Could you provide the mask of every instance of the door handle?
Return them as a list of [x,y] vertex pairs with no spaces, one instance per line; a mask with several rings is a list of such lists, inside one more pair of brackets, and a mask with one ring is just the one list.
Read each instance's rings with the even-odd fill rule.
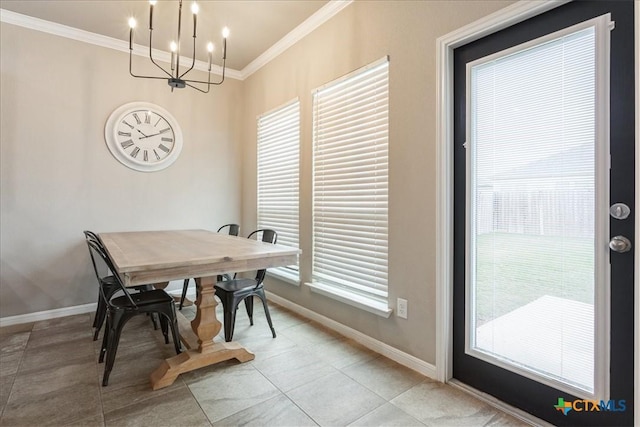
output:
[[610,239],[609,245],[610,249],[614,251],[619,253],[623,253],[627,252],[631,250],[632,245],[629,239],[623,236],[619,235],[614,237]]

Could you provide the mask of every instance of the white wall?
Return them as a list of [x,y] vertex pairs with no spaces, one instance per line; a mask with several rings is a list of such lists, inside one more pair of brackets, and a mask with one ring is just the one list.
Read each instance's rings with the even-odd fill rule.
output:
[[[207,95],[188,89],[172,91],[164,81],[134,79],[128,75],[128,54],[3,23],[0,27],[1,106],[0,115],[0,317],[4,317],[95,302],[97,289],[82,231],[88,228],[97,232],[181,228],[202,228],[214,230],[224,223],[240,220],[240,138],[242,82],[230,79]],[[111,112],[120,105],[133,101],[153,102],[169,110],[183,127],[184,148],[177,161],[166,170],[150,173],[133,171],[116,161],[108,150],[104,140],[104,124]],[[138,70],[152,72],[143,58],[134,57]]]

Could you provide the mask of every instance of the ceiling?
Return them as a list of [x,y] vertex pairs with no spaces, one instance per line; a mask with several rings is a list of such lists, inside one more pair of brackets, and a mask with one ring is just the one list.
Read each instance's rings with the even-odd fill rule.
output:
[[[242,70],[286,35],[325,6],[329,0],[198,0],[199,10],[197,21],[196,58],[207,61],[206,44],[210,41],[215,44],[214,63],[221,64],[222,46],[222,28],[226,26],[231,30],[227,43],[227,67],[236,70]],[[138,21],[133,42],[148,47],[149,2],[141,0],[1,0],[0,5],[3,9],[110,37],[128,41],[129,37],[128,18],[133,17]],[[161,0],[154,6],[153,25],[153,47],[167,52],[170,41],[177,39],[178,14],[178,0]],[[185,1],[182,8],[181,55],[191,57],[193,42],[193,22],[191,10],[191,1]]]

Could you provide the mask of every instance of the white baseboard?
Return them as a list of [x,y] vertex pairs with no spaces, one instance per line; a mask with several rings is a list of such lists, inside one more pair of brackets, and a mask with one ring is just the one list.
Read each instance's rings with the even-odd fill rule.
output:
[[8,326],[39,321],[79,314],[89,313],[96,310],[96,302],[82,305],[50,310],[31,313],[20,315],[4,317],[0,317],[0,327]]
[[270,292],[268,296],[269,300],[294,312],[304,317],[317,322],[361,344],[369,349],[386,357],[398,363],[432,379],[436,379],[436,366],[415,357],[351,328],[308,309],[294,303]]
[[[304,317],[317,322],[361,344],[369,349],[387,357],[402,365],[418,372],[432,379],[436,379],[436,370],[435,366],[353,329],[274,294],[270,293],[268,299]],[[0,318],[0,327],[52,319],[72,315],[88,313],[95,311],[97,303],[91,303],[83,305],[50,310]]]
[[458,380],[453,379],[446,382],[450,385],[477,398],[482,401],[512,416],[529,425],[537,427],[552,427],[553,425],[530,414],[522,410],[509,405],[486,393],[481,392],[476,389],[458,381]]

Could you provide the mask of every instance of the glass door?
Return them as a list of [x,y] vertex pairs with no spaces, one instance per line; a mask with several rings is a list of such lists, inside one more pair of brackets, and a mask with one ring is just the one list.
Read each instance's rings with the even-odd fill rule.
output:
[[633,207],[634,142],[633,79],[633,48],[633,2],[573,2],[460,48],[455,51],[454,244],[454,378],[556,425],[624,425],[633,423],[633,244],[624,237],[633,238],[633,216],[617,218],[625,209],[618,202]]

